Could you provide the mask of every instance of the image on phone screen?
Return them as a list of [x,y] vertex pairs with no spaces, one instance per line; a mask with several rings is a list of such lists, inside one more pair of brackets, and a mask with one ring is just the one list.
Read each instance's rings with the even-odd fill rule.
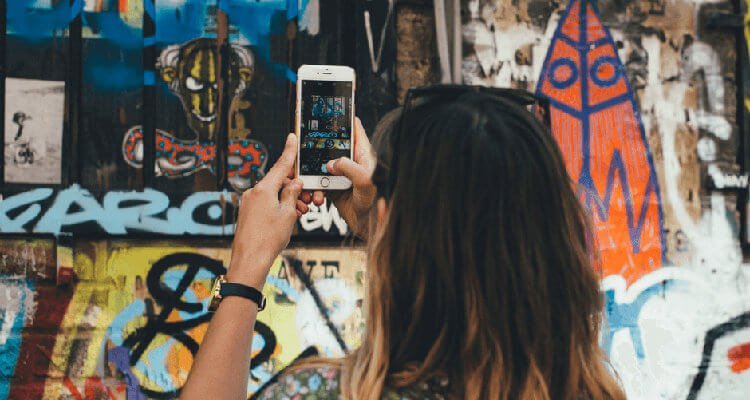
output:
[[334,159],[351,156],[352,116],[352,81],[333,81],[303,80],[301,91],[300,146],[300,175],[331,175],[326,169],[326,163]]

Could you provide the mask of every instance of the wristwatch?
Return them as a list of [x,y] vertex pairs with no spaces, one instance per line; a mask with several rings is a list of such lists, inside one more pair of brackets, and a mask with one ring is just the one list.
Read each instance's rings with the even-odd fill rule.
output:
[[226,280],[224,275],[220,275],[216,279],[208,307],[208,311],[212,313],[215,312],[223,298],[229,296],[237,296],[249,299],[258,305],[258,311],[262,311],[266,306],[266,297],[258,290],[252,287],[236,283],[228,283]]

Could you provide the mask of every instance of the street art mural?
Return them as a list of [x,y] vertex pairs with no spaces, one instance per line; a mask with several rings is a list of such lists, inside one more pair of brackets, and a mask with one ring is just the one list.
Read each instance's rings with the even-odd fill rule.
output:
[[[156,67],[162,80],[168,85],[170,91],[180,99],[189,127],[193,134],[192,140],[181,140],[162,130],[157,130],[155,141],[156,153],[155,160],[156,176],[181,177],[190,175],[201,169],[207,169],[215,173],[216,146],[219,121],[219,73],[220,69],[219,46],[214,38],[197,38],[183,45],[171,45],[164,49],[158,59]],[[228,146],[228,177],[231,184],[236,190],[244,190],[254,185],[264,174],[268,151],[260,141],[249,139],[232,139]],[[226,73],[226,87],[231,103],[246,90],[252,79],[254,66],[253,55],[240,45],[230,45]],[[137,125],[126,133],[122,149],[125,160],[131,167],[142,168],[144,145],[142,127]]]
[[[0,296],[13,295],[13,301],[4,303],[0,346],[4,372],[13,377],[13,367],[28,367],[15,362],[21,357],[30,357],[46,378],[33,387],[5,383],[0,388],[9,397],[56,399],[63,397],[79,399],[100,398],[116,399],[177,398],[210,320],[207,308],[212,282],[217,275],[225,273],[230,253],[228,246],[208,247],[181,246],[171,241],[165,248],[158,244],[108,241],[90,241],[74,246],[76,282],[68,290],[56,289],[68,294],[58,309],[60,315],[56,334],[42,353],[31,355],[23,352],[34,349],[21,342],[19,332],[25,321],[27,331],[37,320],[44,320],[42,303],[46,302],[45,293],[34,293],[34,286],[22,280],[3,277]],[[341,356],[349,349],[357,346],[363,324],[362,313],[364,251],[355,249],[339,250],[307,248],[303,250],[288,250],[273,264],[264,292],[269,300],[255,327],[248,396],[253,394],[283,368],[301,355],[312,351],[326,356]]]
[[[116,399],[176,398],[206,328],[205,303],[212,278],[227,267],[238,192],[253,186],[280,152],[287,128],[293,72],[300,63],[352,64],[358,69],[358,112],[371,132],[378,117],[396,105],[395,34],[400,8],[396,2],[312,0],[132,0],[20,1],[6,2],[6,99],[10,80],[54,83],[55,87],[28,104],[43,110],[29,119],[5,107],[5,152],[39,120],[62,129],[49,133],[61,136],[61,173],[18,167],[0,189],[0,332],[0,399]],[[733,13],[733,3],[720,0],[597,0],[469,0],[462,2],[462,77],[465,83],[522,88],[552,100],[552,129],[580,199],[592,215],[601,252],[601,283],[607,320],[600,339],[630,399],[745,399],[750,382],[750,264],[743,261],[737,188],[747,189],[747,178],[737,164],[740,131],[737,124],[736,46],[734,33],[714,18]],[[362,325],[363,250],[339,247],[347,226],[334,206],[326,203],[301,217],[292,246],[275,262],[265,288],[270,304],[257,323],[248,397],[301,354],[341,355],[357,346]],[[219,121],[217,83],[221,75],[217,37],[227,34],[226,121]],[[154,185],[143,185],[147,127],[153,131]],[[225,146],[227,186],[217,188],[219,145]],[[75,157],[66,159],[66,141],[75,132]],[[59,106],[65,100],[64,114],[44,112],[44,104]],[[298,239],[323,239],[322,248]],[[750,32],[746,15],[743,34]]]
[[742,262],[735,192],[715,191],[704,182],[719,182],[720,189],[736,175],[737,130],[734,126],[734,37],[730,31],[712,30],[711,14],[732,13],[732,3],[693,1],[650,1],[630,2],[571,0],[551,2],[516,2],[501,0],[471,0],[464,4],[463,39],[464,43],[463,78],[466,83],[523,88],[551,99],[552,132],[565,157],[568,172],[593,220],[601,256],[602,280],[607,320],[600,340],[631,399],[743,399],[750,384],[747,350],[750,337],[747,314],[750,301],[748,265]]
[[[210,190],[208,182],[217,180],[218,143],[225,147],[228,187],[241,191],[253,186],[263,175],[267,159],[278,155],[288,124],[287,106],[288,88],[296,79],[294,72],[299,61],[292,57],[293,38],[287,38],[287,29],[298,29],[298,16],[304,16],[306,23],[315,23],[319,17],[307,11],[309,1],[269,0],[198,1],[194,0],[144,1],[50,1],[21,0],[7,3],[7,74],[9,78],[65,81],[73,120],[51,112],[27,120],[29,135],[34,125],[44,121],[59,125],[58,134],[75,129],[77,133],[76,153],[87,154],[80,161],[80,183],[87,187],[130,188],[141,171],[145,148],[155,147],[154,164],[157,188],[168,191],[185,191],[185,187]],[[20,183],[60,183],[60,178],[18,177],[12,169],[7,169],[8,180]],[[332,33],[320,28],[309,47],[326,46]],[[61,156],[47,157],[32,146],[20,156],[24,162],[35,152],[40,158],[58,160]],[[143,127],[154,127],[157,133],[153,143],[143,143]],[[219,39],[223,34],[227,39],[227,59],[221,61]],[[217,115],[225,99],[218,96],[223,81],[228,113]],[[52,95],[35,102],[42,105],[57,99]],[[46,173],[55,169],[42,168]]]
[[549,48],[537,88],[537,93],[550,99],[553,134],[564,153],[569,174],[578,184],[581,200],[594,217],[594,227],[605,276],[619,274],[630,284],[644,274],[662,267],[662,230],[659,188],[651,156],[639,116],[637,105],[622,65],[615,52],[615,45],[608,32],[601,24],[596,13],[596,6],[590,2],[572,1],[562,16]]

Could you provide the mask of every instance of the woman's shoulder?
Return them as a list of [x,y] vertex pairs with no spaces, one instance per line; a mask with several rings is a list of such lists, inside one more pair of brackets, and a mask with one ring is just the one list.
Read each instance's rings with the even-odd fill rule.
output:
[[276,400],[297,399],[340,399],[339,383],[340,369],[329,367],[303,369],[283,376],[275,383],[265,389],[258,399]]

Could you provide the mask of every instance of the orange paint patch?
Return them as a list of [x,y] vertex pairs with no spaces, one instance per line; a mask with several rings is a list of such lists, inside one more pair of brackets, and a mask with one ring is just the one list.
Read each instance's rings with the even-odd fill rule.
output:
[[738,373],[742,372],[746,370],[750,369],[750,343],[747,343],[730,348],[728,352],[728,357],[730,361],[732,361],[730,368],[733,372]]

